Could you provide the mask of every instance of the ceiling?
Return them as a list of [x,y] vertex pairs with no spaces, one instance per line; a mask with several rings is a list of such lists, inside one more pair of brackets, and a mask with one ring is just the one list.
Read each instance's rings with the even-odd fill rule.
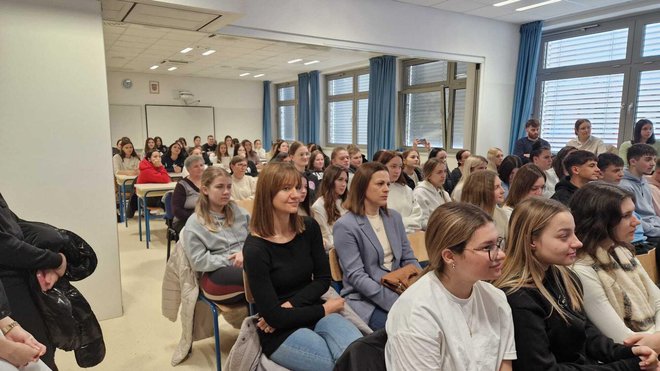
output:
[[542,2],[546,0],[523,0],[496,8],[492,5],[503,0],[394,0],[399,2],[413,4],[443,10],[488,18],[507,22],[520,24],[540,20],[546,21],[579,13],[588,13],[608,7],[633,6],[638,3],[646,3],[646,0],[564,0],[536,8],[524,11],[517,11],[515,9]]

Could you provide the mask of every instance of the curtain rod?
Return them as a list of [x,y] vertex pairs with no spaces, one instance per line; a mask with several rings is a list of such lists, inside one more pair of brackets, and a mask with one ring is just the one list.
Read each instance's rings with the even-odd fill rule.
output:
[[583,32],[589,29],[595,28],[601,26],[598,24],[592,24],[590,25],[582,26],[570,29],[545,34],[542,36],[553,36],[566,33],[577,31],[583,31]]

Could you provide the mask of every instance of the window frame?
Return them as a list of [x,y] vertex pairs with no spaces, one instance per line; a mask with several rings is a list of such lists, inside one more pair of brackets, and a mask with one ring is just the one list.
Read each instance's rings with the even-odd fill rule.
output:
[[[359,91],[358,77],[362,75],[369,75],[369,66],[355,69],[333,73],[325,75],[324,81],[325,103],[325,127],[326,139],[325,144],[330,147],[345,146],[353,144],[366,151],[367,144],[357,144],[358,136],[358,124],[359,102],[360,100],[369,98],[369,91],[363,92]],[[352,143],[336,143],[330,141],[331,135],[329,121],[329,106],[331,102],[349,101],[348,100],[352,101],[352,134],[351,132]],[[343,79],[343,78],[352,77],[352,92],[338,95],[329,95],[330,83],[333,80]]]
[[[297,140],[298,126],[297,106],[298,106],[298,81],[291,81],[289,82],[275,84],[276,108],[277,135],[276,139],[293,140]],[[294,110],[294,125],[293,129],[294,133],[294,138],[291,139],[287,138],[281,138],[282,128],[282,123],[280,119],[280,107],[284,107],[287,106],[293,106]],[[281,101],[279,95],[279,90],[283,88],[287,88],[289,87],[294,87],[294,99]]]

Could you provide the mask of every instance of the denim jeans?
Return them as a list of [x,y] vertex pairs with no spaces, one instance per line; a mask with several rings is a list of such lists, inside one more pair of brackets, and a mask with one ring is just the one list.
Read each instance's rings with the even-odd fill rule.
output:
[[371,329],[375,331],[384,328],[385,326],[388,315],[389,313],[380,308],[381,307],[376,306],[369,320],[368,324]]
[[312,370],[319,371],[332,370],[336,360],[352,342],[362,336],[360,332],[354,325],[339,314],[333,313],[319,320],[315,326],[313,331],[306,328],[299,329],[290,335],[277,349],[270,357],[271,360],[284,367],[294,371],[303,371]]

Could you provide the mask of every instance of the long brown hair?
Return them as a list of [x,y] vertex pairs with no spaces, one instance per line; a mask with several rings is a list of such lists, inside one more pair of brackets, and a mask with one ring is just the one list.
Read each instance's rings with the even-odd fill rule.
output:
[[494,183],[498,176],[496,172],[488,170],[472,172],[466,179],[461,196],[461,201],[469,203],[479,207],[487,213],[492,216],[496,205],[495,194],[494,196],[495,187]]
[[[383,151],[378,157],[377,161],[386,166],[389,161],[397,157],[402,160],[402,170],[398,178],[395,182],[403,185],[407,185],[404,175],[403,166],[403,158],[401,154],[397,152],[388,150],[389,151]],[[390,171],[386,168],[387,170]]]
[[[365,215],[365,206],[364,204],[367,190],[373,174],[379,171],[388,171],[386,167],[379,162],[369,162],[358,167],[351,181],[350,188],[347,199],[344,203],[344,208],[356,215]],[[387,207],[382,207],[380,208],[387,216],[389,214]]]
[[510,186],[509,192],[504,204],[514,209],[518,203],[525,199],[538,179],[542,178],[546,181],[546,175],[539,167],[531,163],[528,163],[519,168]]
[[346,201],[348,192],[348,187],[341,196],[337,195],[335,191],[335,182],[343,172],[348,180],[348,171],[336,165],[330,165],[324,172],[320,187],[319,194],[323,198],[324,208],[326,212],[328,225],[332,225],[341,215],[336,206],[336,200],[341,199],[342,203]]
[[211,214],[210,207],[211,209],[210,201],[207,195],[203,192],[203,188],[209,189],[216,178],[221,177],[225,177],[231,182],[231,175],[223,169],[218,167],[209,167],[202,173],[201,184],[201,188],[199,194],[199,198],[195,208],[195,212],[202,225],[204,225],[210,232],[217,232],[219,227],[232,227],[234,220],[234,213],[233,208],[236,207],[234,201],[230,200],[228,204],[224,207],[223,211],[225,218],[223,225],[217,225]]
[[[274,226],[274,215],[273,198],[279,191],[286,187],[291,187],[300,188],[302,185],[301,175],[292,164],[280,162],[270,162],[262,171],[259,175],[256,187],[254,202],[253,207],[254,212],[250,221],[250,229],[252,233],[264,238],[272,237],[275,233]],[[296,213],[292,213],[289,218],[289,224],[296,234],[304,232],[304,225],[303,218]]]

